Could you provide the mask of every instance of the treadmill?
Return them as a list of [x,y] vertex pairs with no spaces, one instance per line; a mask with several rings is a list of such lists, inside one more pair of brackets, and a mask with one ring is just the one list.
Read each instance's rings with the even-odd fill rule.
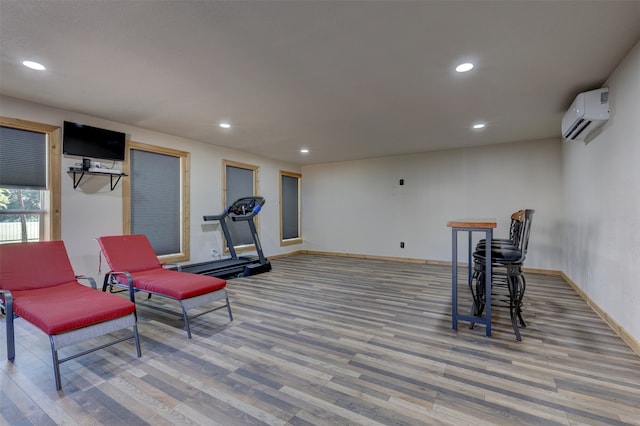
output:
[[[260,211],[265,202],[264,198],[259,196],[241,197],[233,203],[220,215],[207,215],[203,216],[204,221],[218,221],[222,228],[231,257],[224,259],[181,266],[181,270],[185,272],[208,275],[222,278],[248,276],[270,271],[272,265],[264,256],[256,228],[254,218]],[[250,229],[258,256],[238,256],[235,250],[228,223],[229,219],[235,222],[246,222]]]

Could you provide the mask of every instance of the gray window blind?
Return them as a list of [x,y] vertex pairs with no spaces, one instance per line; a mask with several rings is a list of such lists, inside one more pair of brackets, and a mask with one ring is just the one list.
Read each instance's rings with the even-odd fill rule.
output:
[[130,181],[131,189],[131,233],[136,234],[143,234],[147,236],[157,255],[165,255],[181,253],[181,194],[180,161],[179,157],[132,149],[130,153],[131,173]]
[[299,180],[297,177],[282,175],[281,189],[282,191],[282,238],[285,239],[299,238],[299,192],[298,188],[299,184]]
[[46,134],[42,133],[0,126],[0,186],[8,188],[13,187],[33,189],[46,189],[47,185],[47,139]]
[[[235,167],[231,166],[226,166],[226,197],[227,207],[240,198],[254,195],[254,170]],[[235,246],[246,245],[253,244],[253,240],[249,226],[246,221],[234,222],[230,219],[228,223],[232,239]]]

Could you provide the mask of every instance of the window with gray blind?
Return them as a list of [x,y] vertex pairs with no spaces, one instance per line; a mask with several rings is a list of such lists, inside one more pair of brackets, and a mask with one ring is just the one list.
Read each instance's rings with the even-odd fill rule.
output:
[[[243,197],[257,195],[254,191],[255,189],[255,175],[256,167],[247,165],[246,166],[234,163],[225,163],[225,183],[226,191],[225,195],[226,207],[230,206],[235,200]],[[235,222],[229,219],[228,223],[231,237],[235,247],[240,246],[252,245],[254,244],[250,229],[246,221]]]
[[170,255],[182,252],[181,241],[182,220],[181,209],[182,205],[181,180],[181,158],[176,156],[142,150],[130,149],[130,199],[131,220],[130,229],[132,234],[142,234],[146,235],[158,256]]
[[299,243],[301,239],[300,222],[300,174],[281,171],[280,176],[281,215],[281,243]]
[[47,138],[45,133],[0,126],[0,186],[5,188],[46,189],[47,183]]
[[16,241],[59,240],[61,236],[60,212],[61,208],[61,190],[60,167],[61,147],[60,126],[24,120],[16,118],[0,116],[0,223],[0,241],[5,242]]

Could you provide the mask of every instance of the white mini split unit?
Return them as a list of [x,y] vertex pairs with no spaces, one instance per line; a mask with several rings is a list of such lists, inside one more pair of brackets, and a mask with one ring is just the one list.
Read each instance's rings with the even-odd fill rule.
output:
[[568,111],[565,114],[562,121],[562,135],[565,140],[581,141],[588,142],[591,137],[595,136],[594,132],[601,127],[609,118],[608,88],[602,88],[578,94]]

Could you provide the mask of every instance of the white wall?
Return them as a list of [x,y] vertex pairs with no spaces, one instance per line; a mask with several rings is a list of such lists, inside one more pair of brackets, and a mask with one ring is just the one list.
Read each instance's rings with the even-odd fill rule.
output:
[[[59,126],[66,120],[126,132],[129,139],[138,142],[190,152],[191,184],[190,202],[191,220],[191,231],[190,240],[191,262],[210,260],[212,247],[222,253],[220,227],[202,222],[202,216],[206,214],[217,214],[223,211],[222,199],[222,163],[225,159],[259,166],[259,192],[267,201],[259,216],[261,240],[264,252],[268,256],[299,250],[299,245],[280,247],[279,238],[279,170],[300,172],[300,166],[275,161],[222,148],[80,114],[48,107],[8,97],[0,97],[0,115]],[[98,272],[99,252],[97,244],[93,238],[103,235],[121,234],[123,229],[122,212],[122,183],[118,184],[114,191],[110,191],[109,179],[105,177],[85,177],[77,189],[73,190],[73,180],[66,170],[82,159],[64,156],[62,160],[62,238],[65,242],[75,272],[101,278]],[[102,273],[106,272],[107,267],[103,266]]]
[[[267,256],[303,249],[332,252],[449,261],[451,250],[449,220],[466,217],[494,217],[500,220],[496,235],[507,235],[510,213],[521,208],[536,209],[532,231],[527,267],[562,271],[636,340],[640,341],[640,293],[640,228],[635,224],[640,215],[640,166],[640,42],[609,79],[611,118],[599,137],[588,144],[562,142],[558,139],[543,140],[302,167],[291,165],[70,112],[5,97],[0,98],[0,115],[56,125],[68,120],[127,132],[132,140],[191,152],[191,261],[207,260],[211,248],[221,249],[219,231],[203,227],[199,217],[222,210],[222,158],[260,166],[260,192],[268,201],[260,217],[262,242]],[[89,181],[78,190],[73,190],[71,177],[62,173],[62,233],[76,272],[97,276],[98,251],[92,237],[122,232],[121,186],[111,193],[105,181]],[[303,233],[304,245],[279,247],[278,174],[279,169],[302,173]],[[63,170],[75,162],[76,158],[63,158]],[[399,249],[400,240],[406,243],[406,249]]]
[[638,341],[640,341],[640,239],[640,152],[640,41],[613,73],[604,85],[609,87],[610,117],[601,134],[589,143],[564,143],[563,148],[563,160],[565,204],[564,225],[566,236],[564,243],[566,254],[563,269],[568,277],[573,281],[601,308]]
[[[497,236],[507,236],[511,213],[522,208],[535,208],[527,267],[560,270],[562,254],[561,240],[562,200],[561,146],[560,139],[552,139],[432,152],[403,156],[336,163],[303,167],[303,211],[304,247],[309,250],[446,261],[451,261],[451,230],[445,226],[449,220],[471,217],[498,218]],[[400,241],[405,241],[405,249],[400,249]],[[404,179],[404,186],[399,185],[399,179]]]

